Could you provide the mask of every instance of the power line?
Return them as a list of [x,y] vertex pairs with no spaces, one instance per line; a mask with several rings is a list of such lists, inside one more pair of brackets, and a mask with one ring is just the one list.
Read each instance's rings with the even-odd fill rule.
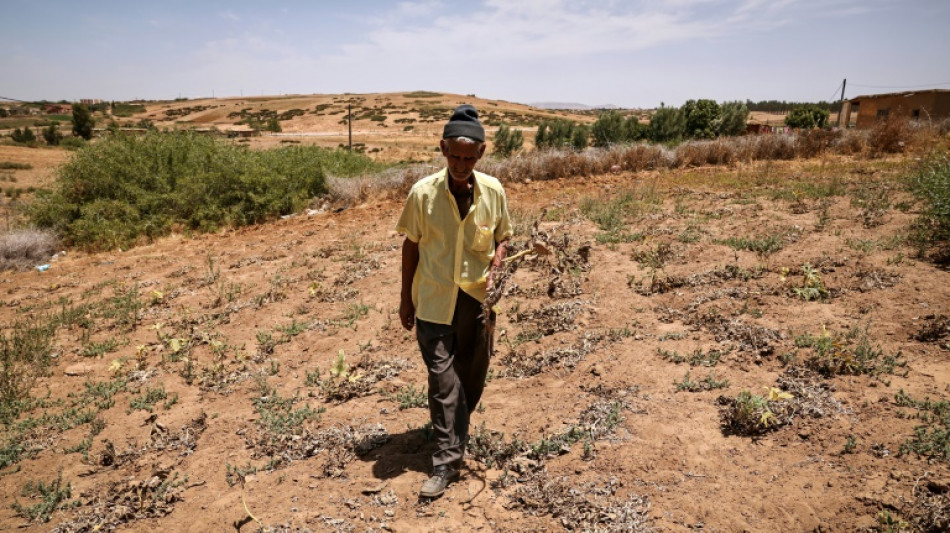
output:
[[880,86],[870,85],[852,84],[853,86],[858,87],[866,88],[885,89],[913,89],[925,87],[929,87],[950,85],[950,82],[945,82],[941,83],[927,84],[922,85],[906,86]]
[[828,101],[833,102],[838,94],[839,94],[839,89],[840,91],[843,82],[840,82],[834,91],[831,97]]

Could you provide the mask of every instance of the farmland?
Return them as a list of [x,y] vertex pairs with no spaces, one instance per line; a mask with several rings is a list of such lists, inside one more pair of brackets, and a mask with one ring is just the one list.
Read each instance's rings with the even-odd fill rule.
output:
[[[519,249],[543,248],[550,253],[523,255],[501,303],[494,358],[460,482],[435,502],[417,500],[432,449],[425,400],[426,375],[414,338],[398,321],[400,238],[393,229],[404,199],[405,183],[386,188],[371,180],[359,195],[332,195],[297,214],[261,224],[200,234],[176,233],[133,248],[91,253],[70,249],[49,262],[49,270],[3,271],[0,294],[5,356],[31,345],[48,358],[26,401],[6,404],[0,442],[0,528],[30,531],[150,530],[333,531],[589,531],[891,531],[946,527],[950,502],[950,280],[947,272],[913,246],[913,227],[924,205],[905,188],[921,157],[947,141],[937,135],[895,154],[818,152],[814,157],[730,160],[715,166],[697,158],[651,169],[628,166],[550,179],[505,179]],[[347,141],[340,119],[345,105],[356,104],[365,116],[353,129],[378,159],[430,162],[446,110],[467,98],[420,92],[400,96],[356,95],[152,103],[128,119],[219,127],[304,110],[281,122],[284,134],[250,139],[255,150],[292,140],[332,147]],[[2,146],[0,159],[31,166],[2,171],[22,187],[50,187],[67,151]],[[498,102],[497,120],[530,128],[539,117],[568,115]]]

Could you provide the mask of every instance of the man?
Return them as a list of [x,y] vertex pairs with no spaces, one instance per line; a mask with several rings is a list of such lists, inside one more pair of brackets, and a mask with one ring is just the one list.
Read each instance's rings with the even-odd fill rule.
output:
[[512,233],[504,190],[497,179],[473,170],[485,151],[485,134],[474,106],[462,105],[455,109],[444,129],[440,147],[447,164],[446,168],[417,182],[412,188],[396,229],[405,236],[402,251],[402,288],[399,314],[403,327],[410,331],[415,324],[417,338],[428,373],[428,398],[431,421],[438,449],[432,456],[433,472],[420,491],[420,497],[433,498],[442,495],[448,485],[458,479],[468,435],[470,413],[475,409],[482,393],[492,351],[494,313],[486,320],[479,318],[494,269],[499,268],[506,255],[506,244]]

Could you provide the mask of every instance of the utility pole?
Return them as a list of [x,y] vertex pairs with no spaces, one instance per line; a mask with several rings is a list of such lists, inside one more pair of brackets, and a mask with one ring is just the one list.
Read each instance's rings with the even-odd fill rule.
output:
[[352,152],[353,145],[352,138],[352,104],[348,104],[348,116],[347,120],[348,128],[348,150]]
[[846,86],[847,79],[845,78],[842,83],[841,97],[839,101],[838,122],[838,127],[847,128],[850,121],[850,104],[847,110],[845,109],[844,98]]

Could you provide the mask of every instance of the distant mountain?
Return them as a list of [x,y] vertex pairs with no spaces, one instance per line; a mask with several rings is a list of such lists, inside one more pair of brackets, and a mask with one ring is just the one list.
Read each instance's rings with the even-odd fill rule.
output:
[[620,107],[612,104],[590,106],[585,104],[570,102],[541,102],[528,104],[534,107],[542,109],[573,110],[584,110],[607,109],[620,109]]

